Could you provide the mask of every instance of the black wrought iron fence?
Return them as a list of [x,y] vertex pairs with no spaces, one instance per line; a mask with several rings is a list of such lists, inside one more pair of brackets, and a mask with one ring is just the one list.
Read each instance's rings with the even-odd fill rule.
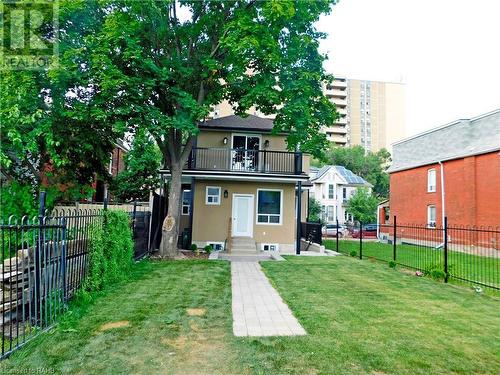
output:
[[340,226],[334,239],[325,241],[327,247],[347,255],[355,256],[361,259],[370,258],[417,270],[437,278],[442,278],[446,283],[451,279],[456,281],[469,283],[496,290],[500,290],[500,227],[491,228],[449,225],[446,218],[442,226],[438,225],[433,226],[409,224],[398,224],[395,216],[392,222],[387,224],[379,224],[361,225],[348,229],[347,233],[343,233]]
[[[4,358],[41,332],[52,326],[65,308],[67,302],[83,285],[87,272],[88,255],[90,248],[93,229],[102,223],[106,204],[92,208],[85,209],[74,207],[60,207],[49,213],[45,211],[43,193],[39,216],[32,218],[25,217],[18,219],[12,217],[6,222],[0,222],[0,244],[1,248],[0,283],[0,327],[2,338],[0,358]],[[135,245],[135,258],[140,258],[148,253],[149,245],[149,227],[150,211],[138,210],[135,204],[133,210],[129,212]]]

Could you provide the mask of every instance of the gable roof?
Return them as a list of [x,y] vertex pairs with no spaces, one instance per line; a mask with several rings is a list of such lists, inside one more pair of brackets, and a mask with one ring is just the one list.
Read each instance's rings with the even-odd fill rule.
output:
[[450,160],[500,150],[500,109],[471,119],[459,120],[403,140],[393,144],[392,163],[388,173],[436,163],[440,161]]
[[246,117],[242,117],[235,115],[231,115],[206,121],[200,124],[200,129],[227,130],[259,131],[260,132],[271,132],[273,128],[273,119],[264,118],[253,115],[249,115]]
[[311,182],[317,181],[323,177],[326,173],[332,169],[334,169],[334,172],[341,176],[345,180],[347,185],[356,185],[373,186],[362,178],[343,166],[334,165],[327,165],[329,166],[324,166],[317,171],[316,175],[311,177]]

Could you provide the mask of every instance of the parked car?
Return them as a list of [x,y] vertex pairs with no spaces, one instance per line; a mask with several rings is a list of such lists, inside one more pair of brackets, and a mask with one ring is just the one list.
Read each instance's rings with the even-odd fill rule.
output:
[[[375,224],[366,224],[365,226],[364,224],[362,228],[363,232],[363,238],[377,238],[377,225]],[[360,232],[359,228],[354,228],[351,234],[353,238],[359,238],[360,236]]]
[[[330,237],[335,237],[337,232],[337,225],[335,224],[325,224],[327,225],[323,226],[322,231],[323,236]],[[348,234],[347,229],[345,225],[339,225],[338,227],[339,237],[344,237]]]

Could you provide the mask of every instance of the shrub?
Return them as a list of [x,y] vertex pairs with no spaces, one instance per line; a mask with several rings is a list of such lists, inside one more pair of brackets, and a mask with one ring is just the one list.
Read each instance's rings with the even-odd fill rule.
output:
[[436,269],[431,269],[428,273],[429,276],[435,280],[441,280],[445,278],[445,274],[443,270],[438,268],[434,268]]
[[350,252],[350,256],[352,257],[356,257],[357,255],[357,251],[353,250]]
[[84,284],[84,291],[91,292],[102,290],[107,286],[126,278],[132,265],[133,251],[133,243],[129,217],[126,212],[118,211],[106,211],[100,221],[93,225],[90,229],[89,266],[87,277]]
[[212,245],[206,245],[204,248],[205,252],[208,254],[210,254],[213,250],[213,249]]
[[397,264],[395,261],[391,260],[388,264],[390,268],[395,269]]
[[196,251],[198,248],[196,244],[192,244],[190,247],[190,248],[192,251]]

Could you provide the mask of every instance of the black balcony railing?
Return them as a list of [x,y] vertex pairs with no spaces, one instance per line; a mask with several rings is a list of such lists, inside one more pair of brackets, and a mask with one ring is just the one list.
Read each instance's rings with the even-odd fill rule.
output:
[[193,148],[190,155],[186,166],[188,170],[200,170],[265,173],[274,174],[289,174],[298,175],[302,174],[302,152],[296,152],[275,151],[261,150],[240,149],[218,148]]

